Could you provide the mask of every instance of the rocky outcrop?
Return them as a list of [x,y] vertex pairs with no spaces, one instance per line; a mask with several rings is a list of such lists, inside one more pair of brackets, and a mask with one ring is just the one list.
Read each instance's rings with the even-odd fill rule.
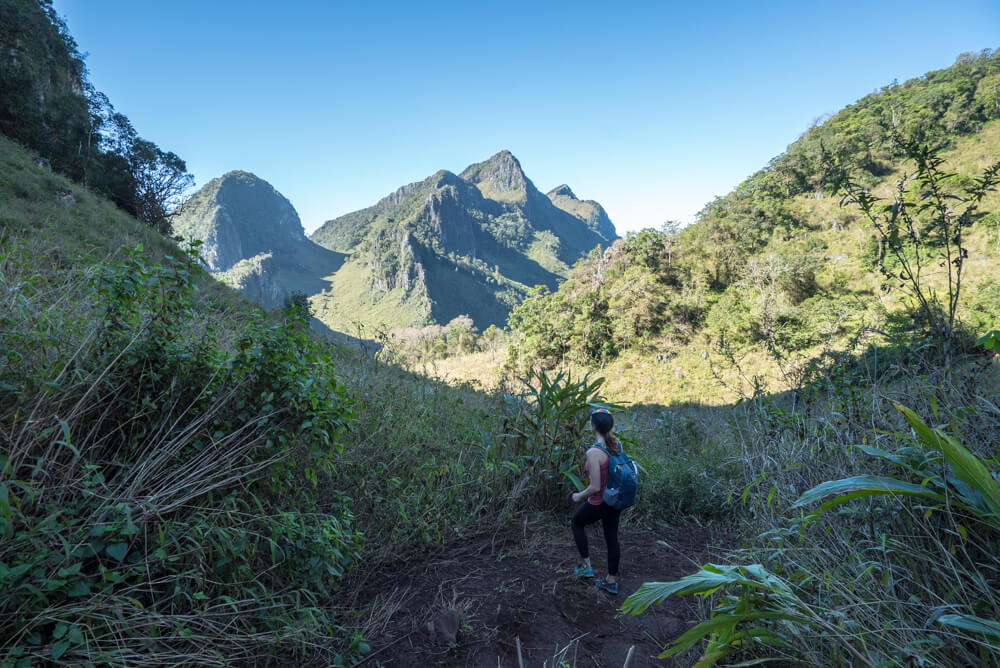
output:
[[232,171],[208,183],[180,207],[173,221],[173,229],[186,238],[203,240],[202,255],[211,271],[226,271],[241,261],[286,246],[293,246],[307,240],[299,217],[291,203],[267,182],[248,172]]
[[416,258],[413,239],[410,232],[404,232],[397,243],[390,235],[381,235],[374,240],[375,251],[370,263],[373,287],[377,290],[387,292],[395,289],[410,290],[424,275],[422,267]]
[[343,256],[316,245],[306,237],[300,218],[291,203],[267,182],[248,172],[233,171],[209,182],[180,207],[172,223],[175,231],[189,241],[202,240],[201,254],[210,271],[266,309],[279,307],[293,290],[315,295],[329,285],[326,279],[343,264]]
[[277,265],[271,253],[262,253],[253,257],[241,260],[228,270],[216,275],[222,280],[238,290],[251,300],[266,309],[274,309],[282,306],[289,293],[282,284],[280,278],[280,269]]
[[617,236],[614,226],[603,207],[597,202],[593,200],[579,200],[568,185],[562,184],[547,193],[548,199],[557,207],[584,221],[590,229],[594,230],[603,237],[611,239]]
[[518,160],[509,151],[505,150],[496,154],[486,161],[469,166],[461,174],[461,178],[471,183],[476,184],[486,197],[492,197],[507,200],[524,200],[528,197],[529,191],[536,191],[535,187],[525,175]]
[[559,198],[567,198],[573,200],[579,200],[567,184],[562,184],[547,193],[547,197],[554,201]]

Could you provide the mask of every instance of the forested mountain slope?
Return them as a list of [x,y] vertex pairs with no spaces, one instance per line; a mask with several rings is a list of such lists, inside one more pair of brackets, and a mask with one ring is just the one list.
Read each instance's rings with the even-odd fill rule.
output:
[[[646,230],[582,260],[556,292],[536,294],[512,313],[511,362],[518,366],[575,364],[601,367],[629,398],[661,401],[733,399],[759,381],[763,388],[779,389],[804,372],[814,358],[844,347],[866,327],[906,337],[921,329],[897,267],[888,279],[883,269],[892,265],[885,242],[856,205],[841,206],[840,196],[832,196],[836,179],[848,173],[857,185],[882,198],[892,198],[897,183],[909,173],[905,192],[921,197],[913,178],[916,164],[905,158],[901,140],[938,147],[948,190],[961,194],[1000,158],[1000,54],[963,55],[952,67],[871,94],[806,132],[769,165],[705,207],[695,223],[683,229]],[[967,251],[959,316],[970,332],[993,328],[1000,306],[1000,199],[990,191],[961,227]],[[947,288],[947,271],[936,261],[923,269],[930,287]],[[720,394],[713,375],[721,372],[731,387]],[[733,355],[745,361],[739,371],[731,364]]]
[[140,136],[127,117],[116,111],[109,99],[89,83],[83,57],[49,0],[3,0],[0,4],[0,132],[35,150],[37,161],[95,190],[129,213],[165,232],[169,230],[169,214],[181,195],[193,183],[184,161],[177,155]]

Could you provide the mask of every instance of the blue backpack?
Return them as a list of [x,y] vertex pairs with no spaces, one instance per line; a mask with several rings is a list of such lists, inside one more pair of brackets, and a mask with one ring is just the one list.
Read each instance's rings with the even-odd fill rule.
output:
[[603,493],[603,499],[606,504],[618,510],[622,510],[634,505],[636,501],[637,489],[637,467],[625,453],[624,449],[619,441],[620,455],[615,455],[602,445],[596,443],[596,446],[606,453],[609,457],[607,482]]

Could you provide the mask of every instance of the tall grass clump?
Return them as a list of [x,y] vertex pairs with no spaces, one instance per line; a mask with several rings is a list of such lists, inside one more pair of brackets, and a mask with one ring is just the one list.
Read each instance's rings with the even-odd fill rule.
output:
[[676,524],[692,520],[714,522],[729,520],[732,508],[729,497],[733,479],[740,475],[739,467],[725,444],[714,431],[718,430],[708,412],[688,406],[668,407],[635,407],[622,422],[621,428],[628,439],[640,444],[635,459],[641,468],[642,477],[641,492],[643,501],[635,510],[665,523]]
[[[967,367],[946,383],[914,375],[891,387],[871,387],[819,406],[776,429],[773,416],[748,415],[741,428],[747,455],[758,468],[747,474],[744,520],[748,534],[758,536],[745,547],[732,553],[730,565],[705,565],[700,572],[673,583],[648,583],[626,603],[626,609],[636,613],[670,595],[715,594],[713,614],[667,651],[681,651],[707,637],[704,665],[712,665],[730,656],[779,658],[814,665],[988,665],[1000,645],[1000,599],[996,597],[1000,527],[994,504],[1000,489],[996,479],[1000,465],[994,443],[1000,428],[1000,410],[984,387],[976,387],[981,369]],[[918,410],[939,427],[929,427],[917,412],[898,402],[917,399]],[[975,368],[979,360],[964,360]]]
[[338,361],[338,374],[348,393],[354,409],[352,421],[343,436],[344,448],[337,455],[336,467],[328,480],[320,486],[320,494],[348,492],[353,500],[352,508],[364,528],[366,540],[362,548],[364,569],[375,569],[415,555],[472,532],[487,529],[504,518],[502,504],[496,503],[507,481],[490,467],[486,453],[502,426],[502,405],[500,397],[449,385],[341,348],[334,351]]
[[589,406],[600,406],[600,379],[575,380],[566,375],[535,375],[518,380],[518,387],[486,393],[449,385],[412,372],[339,350],[342,381],[350,388],[355,415],[344,437],[346,445],[328,482],[330,488],[350,490],[354,512],[363,522],[367,541],[362,548],[365,569],[379,568],[469,534],[496,527],[523,510],[549,510],[557,506],[575,485],[583,485],[579,479]]
[[726,495],[733,475],[732,457],[724,456],[715,438],[710,438],[692,411],[639,406],[629,407],[603,398],[604,377],[576,377],[569,371],[551,373],[533,369],[503,395],[504,432],[488,446],[486,453],[490,471],[503,471],[501,492],[515,499],[519,507],[539,509],[562,508],[570,493],[587,487],[584,466],[586,449],[596,440],[588,421],[592,408],[609,408],[616,416],[615,433],[640,470],[642,502],[635,509],[645,517],[674,523],[696,517],[707,520],[722,519],[728,512]]
[[197,305],[204,279],[192,257],[179,253],[156,262],[139,246],[87,270],[49,266],[44,248],[6,235],[0,241],[0,434],[4,444],[0,465],[0,665],[23,666],[49,662],[88,665],[217,665],[296,655],[338,632],[325,606],[340,577],[356,561],[361,541],[346,497],[318,494],[329,475],[352,409],[342,386],[333,377],[330,357],[309,337],[302,315],[291,311],[279,318],[219,319],[204,315]]

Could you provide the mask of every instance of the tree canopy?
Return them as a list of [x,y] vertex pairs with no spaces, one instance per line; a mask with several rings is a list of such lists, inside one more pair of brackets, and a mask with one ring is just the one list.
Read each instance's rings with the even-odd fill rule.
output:
[[182,158],[139,136],[127,117],[115,110],[108,98],[93,87],[88,78],[83,56],[49,0],[0,0],[0,132],[22,143],[48,161],[52,168],[110,198],[121,208],[162,232],[170,231],[169,216],[182,194],[193,182]]

